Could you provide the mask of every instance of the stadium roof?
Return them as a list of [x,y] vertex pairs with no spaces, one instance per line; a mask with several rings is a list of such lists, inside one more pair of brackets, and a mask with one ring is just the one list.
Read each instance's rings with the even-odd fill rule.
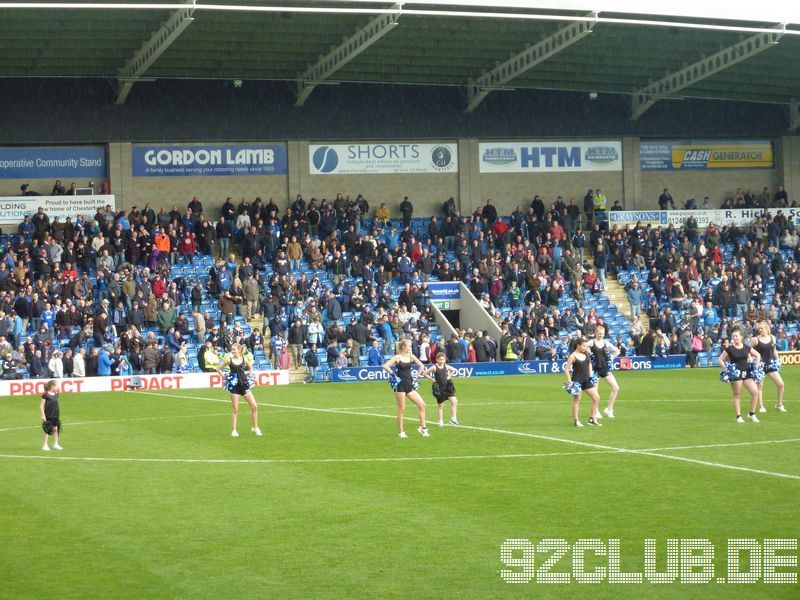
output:
[[800,92],[800,3],[705,2],[678,0],[669,3],[608,0],[595,5],[582,0],[536,1],[383,2],[374,0],[291,1],[217,0],[169,3],[128,0],[124,2],[0,2],[0,78],[105,78],[120,86],[116,102],[123,103],[135,83],[158,79],[274,80],[292,82],[300,106],[317,86],[344,82],[458,86],[467,91],[464,109],[475,110],[487,94],[531,89],[630,95],[634,118],[644,113],[652,104],[666,98],[699,98],[789,104],[796,118]]

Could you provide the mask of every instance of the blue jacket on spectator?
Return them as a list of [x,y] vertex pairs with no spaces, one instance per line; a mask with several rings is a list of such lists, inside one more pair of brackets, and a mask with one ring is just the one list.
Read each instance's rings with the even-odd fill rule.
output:
[[111,368],[113,363],[111,359],[105,349],[101,349],[98,355],[98,375],[101,376],[107,375],[111,375]]

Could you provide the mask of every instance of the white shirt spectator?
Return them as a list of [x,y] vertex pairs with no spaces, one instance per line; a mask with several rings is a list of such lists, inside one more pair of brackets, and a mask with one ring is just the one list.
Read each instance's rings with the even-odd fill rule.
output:
[[48,365],[49,372],[51,377],[56,378],[63,378],[64,374],[63,369],[63,364],[60,352],[55,352],[51,359],[49,360]]

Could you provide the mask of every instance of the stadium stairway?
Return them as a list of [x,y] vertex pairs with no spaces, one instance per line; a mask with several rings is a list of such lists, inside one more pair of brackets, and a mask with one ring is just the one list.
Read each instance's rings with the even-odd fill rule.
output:
[[[626,320],[630,322],[632,318],[630,307],[627,297],[627,293],[623,284],[617,279],[607,275],[605,283],[605,294],[613,304],[617,307],[618,311],[624,315]],[[645,334],[649,329],[649,320],[640,318]]]

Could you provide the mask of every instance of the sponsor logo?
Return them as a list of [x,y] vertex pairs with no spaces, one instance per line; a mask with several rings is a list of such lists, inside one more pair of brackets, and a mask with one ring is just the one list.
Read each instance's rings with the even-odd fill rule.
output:
[[594,146],[586,149],[584,157],[585,160],[596,164],[607,164],[619,160],[619,154],[616,148],[611,146]]
[[442,171],[449,170],[452,163],[452,154],[449,148],[442,146],[436,146],[431,153],[431,161],[434,169]]
[[483,162],[495,165],[509,165],[517,162],[517,154],[514,148],[506,147],[493,147],[485,149],[482,159]]
[[530,364],[526,362],[519,365],[517,370],[521,373],[526,374],[535,374],[539,373],[539,369],[531,367]]
[[330,173],[336,170],[339,162],[339,158],[335,149],[330,146],[322,146],[314,151],[312,158],[312,164],[317,171],[324,173]]
[[339,371],[339,378],[345,381],[358,381],[360,377],[353,375],[349,369]]

